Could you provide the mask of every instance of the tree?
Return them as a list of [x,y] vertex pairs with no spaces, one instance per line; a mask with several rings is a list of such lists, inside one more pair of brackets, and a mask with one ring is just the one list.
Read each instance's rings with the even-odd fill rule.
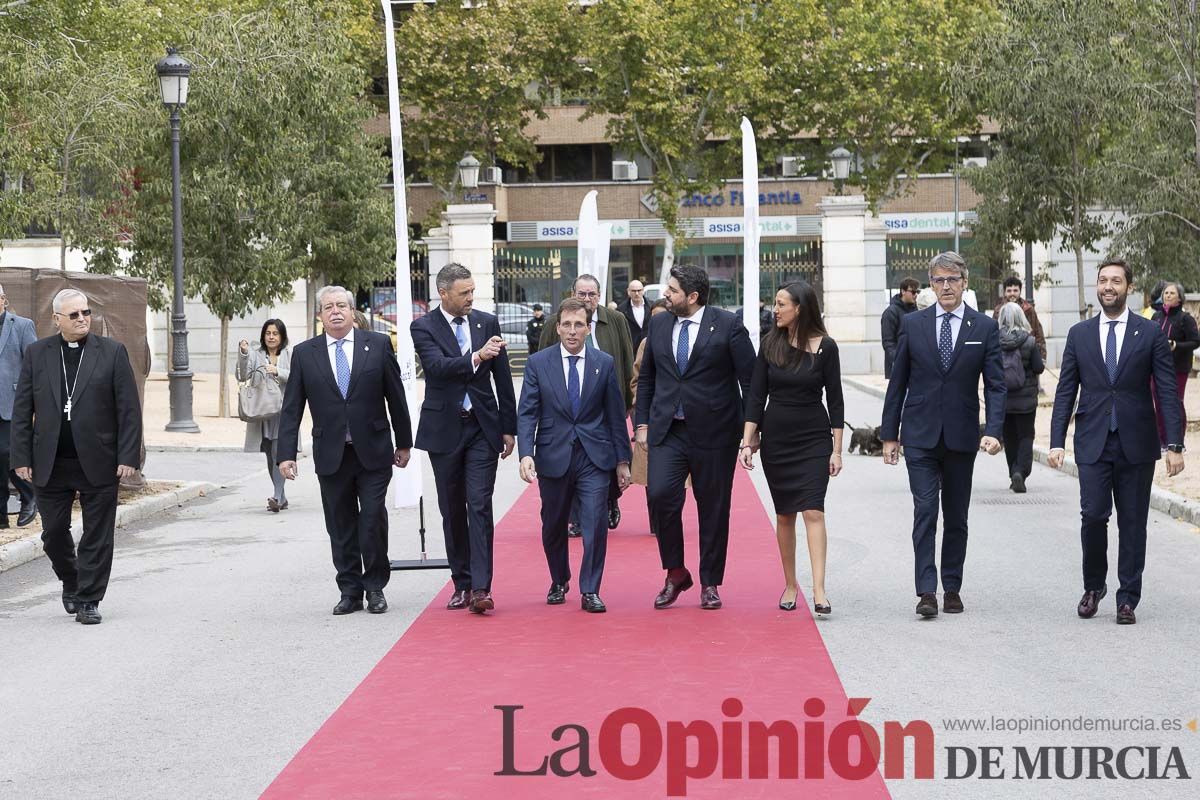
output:
[[544,108],[557,90],[570,96],[572,76],[576,74],[575,56],[580,45],[579,7],[561,0],[496,0],[481,4],[439,3],[432,7],[418,4],[399,26],[397,34],[397,65],[400,78],[401,102],[405,109],[405,153],[415,165],[414,172],[434,185],[446,201],[452,200],[458,181],[456,166],[467,151],[477,153],[486,165],[503,163],[515,167],[531,168],[539,161],[535,142],[524,133],[533,118],[545,118]]
[[956,90],[1002,126],[1002,141],[995,156],[984,169],[969,171],[967,179],[989,202],[1009,203],[1018,211],[1007,216],[1014,222],[1014,235],[1047,239],[1050,231],[1059,231],[1075,255],[1080,317],[1087,316],[1082,251],[1093,248],[1109,231],[1103,216],[1092,211],[1105,200],[1108,185],[1106,156],[1116,136],[1132,92],[1129,44],[1120,34],[1132,10],[1129,3],[1106,0],[1004,0],[999,23],[985,28],[967,48],[968,55],[956,76]]

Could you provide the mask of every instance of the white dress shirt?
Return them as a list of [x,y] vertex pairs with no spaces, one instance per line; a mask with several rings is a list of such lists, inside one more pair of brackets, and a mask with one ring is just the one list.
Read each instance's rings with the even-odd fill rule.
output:
[[935,319],[935,340],[940,342],[941,327],[943,322],[943,317],[947,314],[951,315],[950,327],[951,325],[952,346],[956,346],[965,312],[965,304],[961,303],[954,311],[947,312],[938,304]]
[[583,394],[585,358],[586,346],[578,354],[573,354],[568,351],[565,346],[560,343],[560,350],[562,361],[564,380],[569,387],[569,372],[571,366],[570,357],[578,357],[575,367],[579,379],[580,395],[581,399]]
[[644,301],[641,305],[636,305],[631,302],[631,310],[639,328],[644,327],[645,313],[645,305]]
[[703,318],[705,307],[701,306],[692,316],[685,318],[681,318],[677,317],[673,327],[672,338],[672,354],[677,355],[680,332],[683,326],[682,324],[685,319],[690,320],[693,324],[689,326],[688,337],[688,359],[690,364],[690,362]]
[[[344,343],[342,349],[346,357],[348,364],[352,372],[354,354],[354,337],[355,329],[351,328],[342,340]],[[338,340],[326,333],[327,349],[328,356],[335,379],[337,375],[336,350],[335,344]]]
[[1099,331],[1102,359],[1107,359],[1107,341],[1110,328],[1109,323],[1115,321],[1116,345],[1116,360],[1119,365],[1121,351],[1127,328],[1129,313],[1130,313],[1127,305],[1119,317],[1114,320],[1105,314],[1100,315]]
[[[469,357],[472,363],[473,371],[477,371],[480,363],[475,359],[471,345],[472,338],[469,326],[470,322],[469,315],[463,315],[464,322],[463,323],[466,345],[460,345],[460,354]],[[445,307],[439,304],[439,310],[449,325],[457,341],[457,331],[458,325],[453,321],[456,317],[446,312]]]

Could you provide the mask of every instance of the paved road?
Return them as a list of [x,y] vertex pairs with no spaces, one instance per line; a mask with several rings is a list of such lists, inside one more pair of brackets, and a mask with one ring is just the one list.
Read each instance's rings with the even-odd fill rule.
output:
[[[82,628],[60,611],[57,585],[44,559],[0,575],[0,798],[88,796],[94,798],[252,798],[259,793],[391,646],[447,579],[444,572],[397,573],[388,589],[391,613],[334,618],[327,613],[337,599],[312,463],[290,488],[291,510],[275,516],[262,509],[270,487],[256,454],[152,454],[153,477],[217,478],[228,487],[177,511],[119,532],[113,582],[99,628]],[[849,695],[872,698],[862,717],[880,729],[884,720],[929,720],[936,734],[938,780],[889,782],[894,797],[1030,797],[1028,781],[945,780],[947,747],[1005,746],[1009,779],[1013,745],[1180,745],[1190,774],[1200,770],[1200,734],[1151,732],[1006,734],[949,732],[945,718],[1036,717],[1183,718],[1200,716],[1194,663],[1200,597],[1194,590],[1200,535],[1190,527],[1153,513],[1144,599],[1135,628],[1115,626],[1111,596],[1098,619],[1083,623],[1073,613],[1079,593],[1078,497],[1075,480],[1036,466],[1028,496],[1009,495],[1002,456],[979,456],[962,616],[917,621],[911,580],[910,503],[904,467],[885,467],[879,459],[851,456],[830,490],[830,596],[836,612],[820,628]],[[1057,781],[1035,787],[1038,797],[1194,797],[1191,781]],[[392,513],[392,557],[416,555],[415,512]],[[522,488],[514,463],[502,465],[496,513],[503,514]],[[846,397],[851,421],[878,421],[879,401],[851,390]],[[429,509],[430,552],[441,554],[440,524]],[[763,604],[773,607],[776,587],[766,587]],[[425,470],[426,496],[434,497],[431,475]]]

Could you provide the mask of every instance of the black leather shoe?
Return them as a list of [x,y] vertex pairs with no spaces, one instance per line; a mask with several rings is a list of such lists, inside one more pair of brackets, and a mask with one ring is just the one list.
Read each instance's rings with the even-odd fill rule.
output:
[[548,605],[556,605],[565,603],[565,596],[569,589],[569,582],[562,584],[552,584],[547,594],[546,601]]
[[473,590],[471,596],[469,610],[477,614],[483,614],[487,611],[494,609],[494,602],[490,592],[486,590]]
[[273,498],[268,498],[267,503],[268,509],[273,513],[278,513],[281,507],[277,499]]
[[948,591],[944,593],[943,602],[943,611],[946,613],[963,613],[964,607],[960,596],[958,592],[952,592]]
[[94,602],[79,602],[75,618],[77,622],[86,625],[101,624],[102,618],[98,610],[98,604]]
[[621,511],[617,500],[609,500],[608,527],[610,531],[617,528],[621,520]]
[[702,587],[700,608],[706,610],[716,610],[722,608],[722,602],[716,586]]
[[1133,607],[1127,604],[1118,607],[1116,620],[1119,625],[1129,625],[1136,624],[1136,618]]
[[1094,617],[1097,612],[1099,602],[1107,595],[1107,588],[1105,585],[1100,591],[1090,590],[1085,591],[1077,607],[1077,613],[1080,618],[1087,619]]
[[11,526],[8,519],[8,515],[6,510],[0,509],[0,530],[7,529]]
[[369,613],[376,614],[385,613],[388,609],[388,605],[386,599],[382,590],[366,591],[367,610]]
[[936,593],[924,593],[920,595],[920,599],[916,607],[916,613],[925,618],[930,618],[938,616],[938,606]]
[[582,537],[583,534],[581,526],[573,522],[568,525],[568,538],[577,538]]
[[581,608],[585,611],[591,613],[605,613],[607,609],[597,593],[586,593],[581,595]]
[[357,598],[342,596],[340,600],[335,606],[332,611],[333,615],[344,615],[363,610],[363,603],[361,598]]
[[26,504],[22,504],[18,517],[17,522],[18,527],[25,527],[34,521],[38,514],[38,508],[35,500]]
[[68,591],[64,589],[62,593],[62,602],[65,612],[69,615],[74,615],[78,612],[79,602],[73,591]]
[[465,589],[456,589],[445,607],[449,610],[460,610],[468,607],[470,591]]
[[828,602],[825,604],[814,603],[814,613],[822,617],[831,615],[831,606]]
[[682,576],[677,576],[676,580],[672,579],[671,572],[669,571],[663,588],[655,598],[654,605],[656,609],[666,608],[673,604],[679,595],[694,585],[690,572],[684,569]]
[[1025,478],[1020,472],[1012,473],[1011,480],[1011,488],[1014,493],[1026,493]]

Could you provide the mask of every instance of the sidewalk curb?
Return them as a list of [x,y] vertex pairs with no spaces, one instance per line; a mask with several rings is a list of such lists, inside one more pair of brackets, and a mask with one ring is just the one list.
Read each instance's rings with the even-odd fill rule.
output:
[[[130,504],[117,507],[116,524],[117,528],[145,519],[173,506],[179,506],[218,488],[215,484],[204,482],[188,482],[171,492],[142,499]],[[43,552],[39,534],[32,535],[0,546],[0,574],[42,556]],[[76,538],[80,531],[74,530]]]
[[[1168,515],[1175,519],[1185,521],[1200,527],[1200,501],[1196,501],[1152,484],[1150,504],[1152,508]],[[881,399],[885,397],[886,391],[844,376],[843,383],[865,393]],[[1034,459],[1044,465],[1049,466],[1048,461],[1049,453],[1048,449],[1035,444],[1033,450]],[[1068,455],[1059,471],[1078,477],[1077,467],[1072,457]]]
[[[164,444],[160,445],[145,445],[146,452],[184,453],[218,452],[222,453],[245,452],[244,445],[215,444],[181,445]],[[312,452],[312,438],[301,441],[298,458],[303,458],[305,452]]]

